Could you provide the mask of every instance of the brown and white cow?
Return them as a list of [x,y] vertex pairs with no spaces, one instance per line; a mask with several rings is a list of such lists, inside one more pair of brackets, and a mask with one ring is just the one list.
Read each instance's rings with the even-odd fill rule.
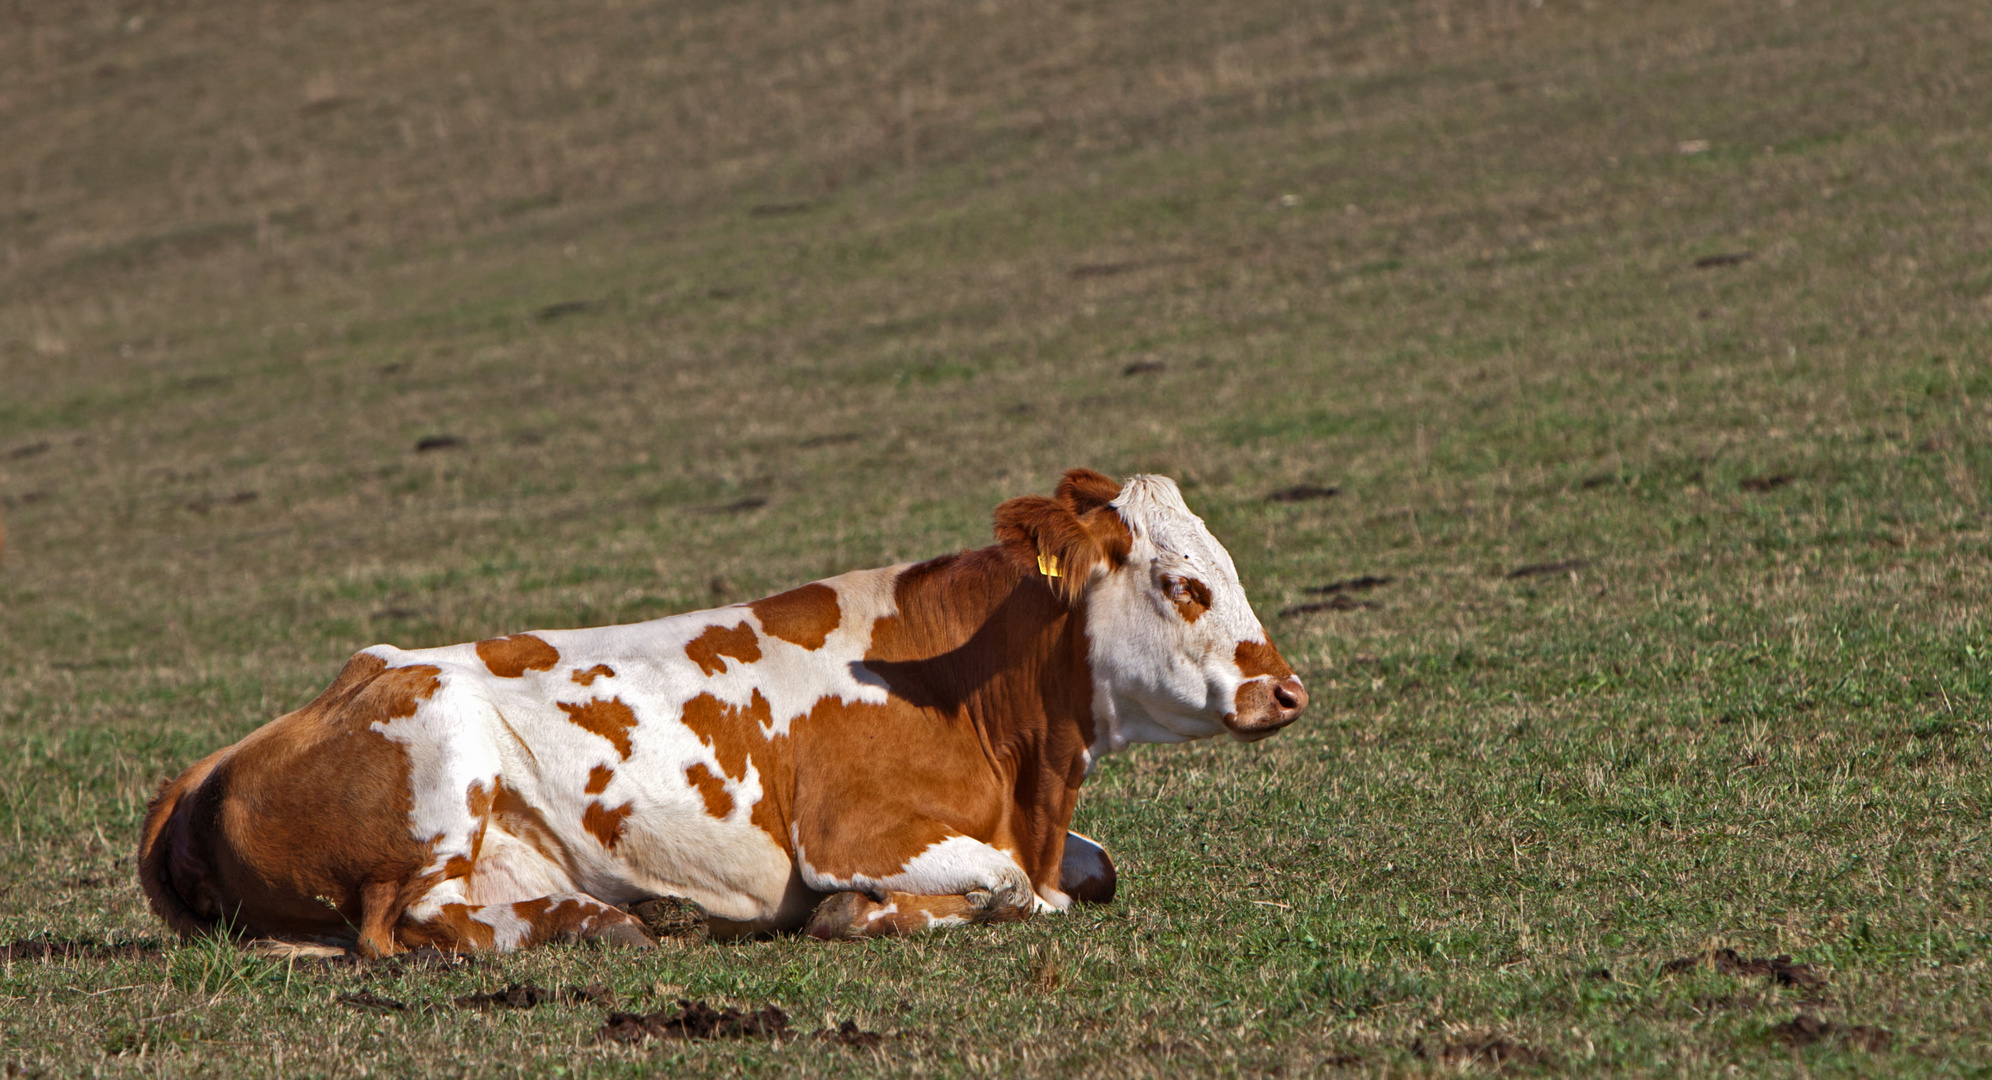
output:
[[802,928],[824,939],[881,935],[945,924],[1007,920],[1112,897],[1116,875],[1104,849],[1067,829],[1081,782],[1099,757],[1138,742],[1265,737],[1298,717],[1307,694],[1253,615],[1230,558],[1166,477],[1137,475],[1121,486],[1096,472],[1072,470],[1051,497],[1012,498],[995,511],[996,545],[915,564],[847,573],[751,603],[615,627],[538,632],[424,651],[377,646],[357,654],[319,698],[204,759],[162,788],[143,825],[140,878],[156,912],[184,935],[211,930],[344,947],[375,957],[421,946],[510,949],[571,937],[649,943],[638,921],[615,906],[661,895],[695,900],[719,934]]

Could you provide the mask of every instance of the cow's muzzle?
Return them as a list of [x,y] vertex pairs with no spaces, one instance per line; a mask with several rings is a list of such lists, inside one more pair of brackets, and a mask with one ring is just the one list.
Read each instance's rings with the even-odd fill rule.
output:
[[1309,699],[1303,683],[1297,676],[1289,675],[1276,679],[1268,677],[1251,680],[1240,686],[1235,696],[1235,710],[1223,720],[1234,736],[1244,741],[1253,741],[1271,734],[1295,721],[1305,709]]

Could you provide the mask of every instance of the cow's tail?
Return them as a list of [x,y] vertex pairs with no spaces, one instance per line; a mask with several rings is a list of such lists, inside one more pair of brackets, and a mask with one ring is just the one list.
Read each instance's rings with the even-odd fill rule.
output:
[[184,938],[214,931],[222,922],[219,911],[213,911],[210,854],[215,838],[207,834],[217,823],[197,820],[196,805],[208,801],[198,797],[214,768],[233,751],[231,747],[209,755],[163,786],[149,807],[141,833],[138,861],[140,882],[154,912]]

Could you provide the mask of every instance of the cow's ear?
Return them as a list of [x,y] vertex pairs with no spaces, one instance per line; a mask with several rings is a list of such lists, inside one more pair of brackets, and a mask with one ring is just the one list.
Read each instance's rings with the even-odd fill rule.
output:
[[1102,506],[1081,515],[1074,513],[1061,499],[1027,495],[1000,503],[995,513],[995,533],[1006,556],[1028,573],[1041,576],[1057,595],[1071,604],[1081,598],[1097,570],[1110,569],[1125,559],[1132,543],[1128,529],[1115,510]]
[[1121,484],[1092,469],[1074,468],[1065,473],[1055,492],[1055,498],[1066,505],[1076,515],[1082,515],[1105,506],[1119,495]]

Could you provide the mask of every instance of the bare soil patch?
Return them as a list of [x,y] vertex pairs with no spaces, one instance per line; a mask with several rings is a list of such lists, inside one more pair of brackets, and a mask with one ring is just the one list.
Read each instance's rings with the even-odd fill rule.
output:
[[1826,984],[1825,976],[1810,964],[1795,963],[1787,953],[1771,958],[1743,958],[1732,948],[1724,948],[1702,956],[1677,958],[1662,965],[1660,974],[1671,975],[1703,967],[1730,975],[1769,978],[1781,985],[1806,988],[1820,987]]
[[334,999],[339,1003],[363,1010],[396,1013],[409,1011],[411,1007],[406,1003],[379,995],[367,990],[339,993]]
[[1389,576],[1362,575],[1357,577],[1339,580],[1324,585],[1307,588],[1306,592],[1317,595],[1335,595],[1369,590],[1393,583],[1397,579]]
[[71,959],[117,959],[156,954],[164,950],[161,943],[150,939],[106,942],[90,936],[72,938],[51,938],[19,939],[0,948],[0,961],[37,961]]
[[1895,1034],[1887,1029],[1865,1025],[1838,1025],[1809,1013],[1801,1012],[1790,1020],[1773,1026],[1770,1030],[1771,1035],[1780,1042],[1793,1047],[1809,1046],[1823,1041],[1832,1040],[1849,1048],[1871,1053],[1887,1051],[1893,1044]]
[[835,1028],[826,1028],[818,1032],[816,1036],[817,1040],[852,1048],[868,1048],[876,1046],[884,1041],[885,1036],[880,1032],[860,1030],[855,1020],[845,1019]]
[[662,1009],[646,1014],[612,1011],[595,1037],[597,1042],[639,1043],[647,1039],[699,1040],[754,1037],[780,1038],[789,1032],[787,1013],[772,1004],[746,1013],[732,1007],[716,1009],[706,1002],[680,999],[675,1009]]
[[1273,491],[1266,496],[1267,501],[1279,503],[1293,503],[1332,498],[1340,495],[1340,489],[1333,486],[1302,484]]
[[1069,276],[1075,280],[1088,278],[1112,276],[1128,272],[1139,268],[1139,264],[1130,262],[1112,262],[1083,264],[1073,267],[1069,272]]
[[1279,615],[1284,618],[1331,611],[1381,610],[1381,603],[1369,600],[1359,600],[1347,595],[1336,595],[1327,601],[1307,603],[1289,607],[1282,610]]
[[1486,1035],[1435,1046],[1420,1040],[1411,1049],[1418,1058],[1450,1066],[1487,1065],[1502,1068],[1531,1066],[1542,1063],[1546,1058],[1544,1052],[1498,1035]]
[[593,302],[584,300],[571,300],[558,302],[544,306],[536,311],[534,317],[536,321],[547,322],[557,319],[589,312],[594,306]]
[[1505,575],[1508,580],[1518,580],[1527,578],[1556,576],[1581,570],[1590,567],[1590,562],[1586,559],[1579,558],[1560,561],[1530,564],[1516,568]]

